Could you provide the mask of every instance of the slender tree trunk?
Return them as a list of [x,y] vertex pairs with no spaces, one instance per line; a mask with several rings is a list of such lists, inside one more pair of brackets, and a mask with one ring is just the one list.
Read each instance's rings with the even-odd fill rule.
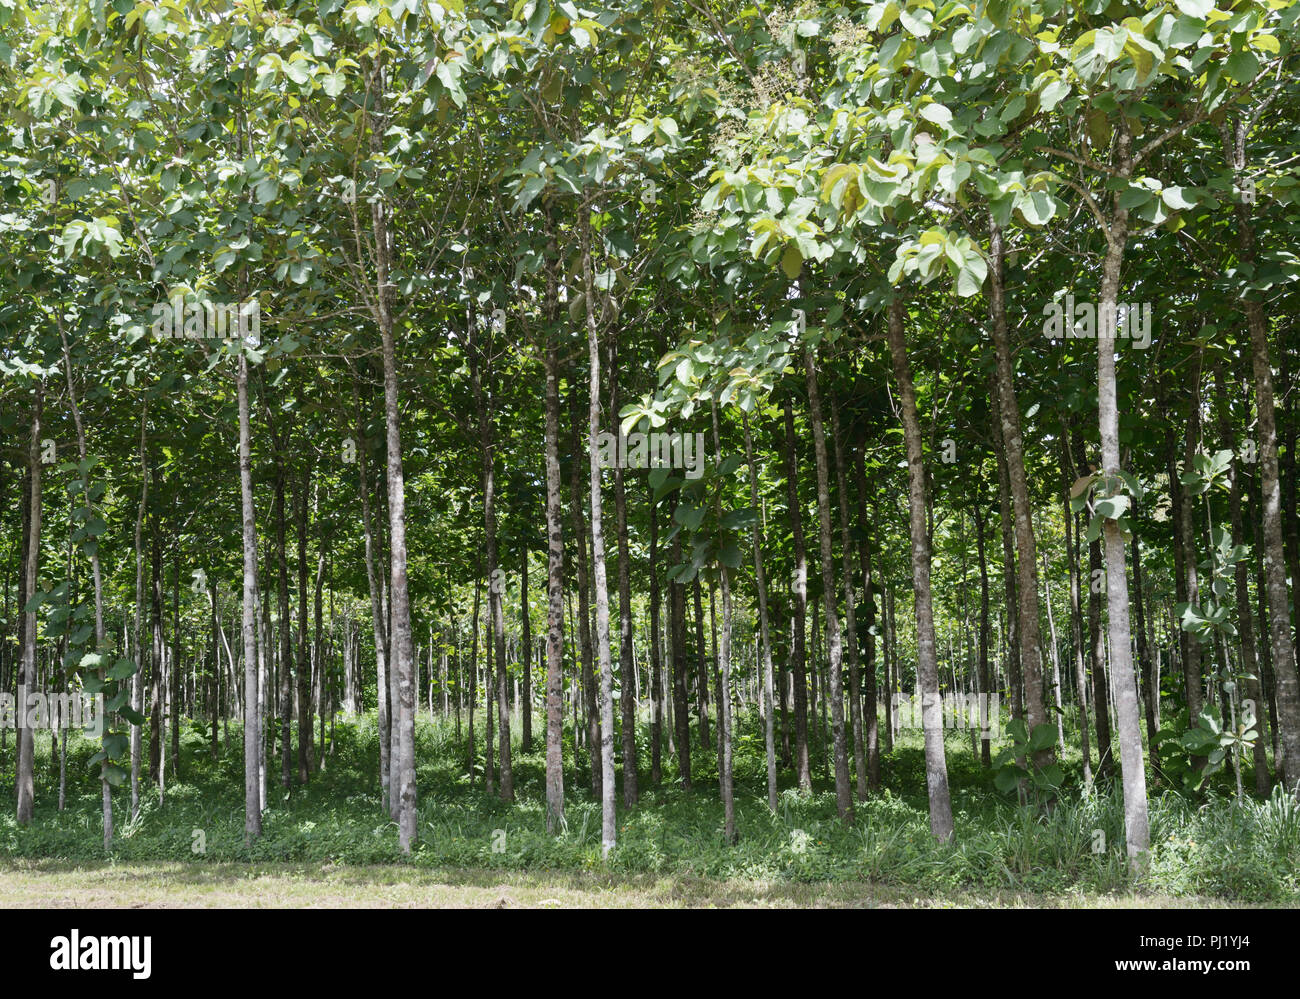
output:
[[387,635],[381,590],[376,571],[375,541],[370,508],[371,489],[367,466],[367,447],[365,442],[358,390],[354,381],[355,428],[364,541],[364,554],[371,608],[372,626],[376,663],[377,718],[380,757],[381,795],[387,809],[391,800],[390,789],[391,782],[389,688],[387,672]]
[[[534,646],[532,638],[529,598],[529,571],[530,549],[529,539],[526,535],[522,546],[520,580],[521,648],[520,661],[523,666],[521,700],[519,707],[521,714],[521,751],[525,754],[531,754],[533,746],[532,726],[533,704],[532,688],[533,654]],[[444,701],[443,711],[445,715],[445,683],[440,679]],[[442,658],[442,672],[445,673],[446,655],[444,650]]]
[[710,731],[708,711],[708,672],[707,655],[704,634],[704,625],[702,605],[702,592],[697,576],[692,585],[696,631],[695,663],[696,667],[695,674],[698,709],[698,724],[700,748],[708,750],[710,742]]
[[284,441],[277,440],[274,512],[276,527],[277,588],[277,623],[279,654],[280,733],[281,779],[282,786],[287,789],[291,786],[291,723],[293,712],[292,658],[288,578],[286,552],[285,473],[283,466],[289,433]]
[[[581,666],[582,688],[585,712],[588,760],[590,764],[590,780],[593,797],[603,799],[601,780],[602,768],[597,755],[601,741],[600,722],[591,628],[590,595],[591,591],[587,554],[587,534],[580,489],[582,463],[580,459],[578,427],[576,419],[573,424],[572,443],[573,461],[570,484],[571,494],[571,506],[575,543],[577,548],[578,632],[582,661]],[[576,385],[572,394],[575,405],[577,400]]]
[[1071,646],[1073,650],[1076,700],[1079,713],[1079,732],[1084,784],[1089,787],[1093,781],[1090,757],[1086,674],[1082,641],[1082,616],[1080,598],[1078,534],[1074,529],[1076,518],[1070,507],[1070,492],[1073,479],[1068,425],[1063,422],[1061,438],[1063,485],[1063,517],[1069,574]]
[[[685,651],[685,586],[674,579],[670,584],[670,616],[673,699],[671,725],[676,732],[675,746],[683,789],[689,791],[691,787],[691,758],[687,690],[687,665]],[[680,531],[674,531],[670,553],[670,565],[680,565],[682,560]],[[677,493],[671,493],[669,519],[673,520],[677,502]]]
[[297,753],[298,782],[303,785],[308,782],[313,765],[313,745],[312,674],[308,641],[308,576],[307,553],[308,513],[307,495],[310,487],[310,470],[303,474],[301,487],[295,497],[298,587],[297,612],[298,625],[297,646],[297,682],[298,728]]
[[837,807],[840,818],[851,823],[853,817],[853,803],[849,780],[842,686],[843,649],[836,607],[830,503],[828,459],[815,360],[811,350],[806,348],[804,360],[817,470],[820,550],[828,658],[828,680]]
[[[1109,642],[1111,670],[1114,679],[1117,722],[1119,728],[1127,853],[1134,869],[1142,866],[1149,843],[1148,805],[1136,688],[1133,670],[1124,541],[1117,520],[1105,518],[1102,529],[1105,544]],[[1098,411],[1103,475],[1116,479],[1120,470],[1119,427],[1115,354],[1114,321],[1128,221],[1127,210],[1120,207],[1120,194],[1116,193],[1103,270],[1100,307],[1103,320],[1098,331]],[[1116,141],[1121,173],[1126,178],[1131,174],[1130,137],[1126,126],[1121,126]],[[1098,715],[1103,713],[1104,700],[1097,703]]]
[[[261,788],[262,753],[256,625],[257,603],[257,541],[252,476],[250,414],[247,357],[241,343],[237,364],[237,387],[239,430],[239,473],[240,477],[243,569],[242,580],[242,632],[244,674],[245,846],[261,834],[262,793]],[[142,562],[137,561],[137,600],[142,590]],[[142,417],[141,452],[142,468],[144,463],[144,430]],[[146,486],[142,488],[141,513],[144,508]],[[139,521],[137,521],[137,549],[139,549]],[[137,610],[137,644],[139,627],[139,610]]]
[[[1007,327],[1003,281],[1003,239],[1000,227],[990,218],[990,232],[992,336],[996,355],[997,394],[1002,440],[1007,466],[1015,528],[1020,666],[1025,689],[1027,720],[1030,731],[1048,722],[1044,700],[1039,619],[1036,545],[1025,468],[1025,458]],[[1034,753],[1035,763],[1042,768],[1053,761],[1052,749],[1048,747]]]
[[658,549],[658,526],[659,510],[652,486],[649,501],[649,591],[651,679],[652,700],[651,713],[651,781],[657,787],[662,781],[662,759],[664,688],[663,667],[660,640],[660,609],[661,596],[659,580]]
[[1276,692],[1276,727],[1282,758],[1276,765],[1287,792],[1300,799],[1300,682],[1297,678],[1295,651],[1292,639],[1282,529],[1275,407],[1266,328],[1262,307],[1258,301],[1246,299],[1245,306],[1251,337],[1256,406],[1261,495],[1259,514],[1263,537],[1262,555],[1267,596],[1272,668]]
[[[147,396],[142,405],[140,428],[140,440],[138,452],[141,474],[141,488],[134,533],[134,549],[136,569],[135,590],[135,604],[131,645],[131,653],[136,663],[131,679],[131,705],[137,716],[143,715],[143,667],[144,659],[142,649],[144,595],[143,525],[147,509],[149,471],[146,452],[148,403]],[[133,821],[138,818],[142,743],[142,732],[140,723],[133,723],[131,730],[131,817]],[[242,385],[242,392],[237,390],[237,395],[241,401],[241,419],[247,407],[247,376],[246,369],[237,377],[237,383]],[[241,421],[241,447],[245,428]]]
[[757,515],[759,508],[758,469],[755,463],[753,446],[747,414],[742,413],[742,419],[749,476],[751,504],[757,514],[751,532],[754,555],[755,577],[759,617],[763,681],[763,694],[768,800],[770,811],[775,814],[777,807],[777,775],[775,755],[775,724],[773,698],[773,670],[769,624],[767,592],[763,561],[763,539],[762,526]]
[[[1240,672],[1245,674],[1245,694],[1252,709],[1247,716],[1253,715],[1257,734],[1253,748],[1253,769],[1256,794],[1266,797],[1272,784],[1266,756],[1267,732],[1265,713],[1257,710],[1263,706],[1248,580],[1249,564],[1247,559],[1241,559],[1234,564],[1234,580],[1236,593],[1238,629],[1240,637]],[[1233,453],[1234,459],[1228,470],[1230,494],[1230,523],[1233,546],[1249,544],[1244,535],[1241,502],[1241,487],[1236,458],[1237,447],[1223,370],[1220,364],[1215,372],[1219,409],[1219,429],[1220,445]],[[1154,732],[1149,732],[1149,742],[1154,743]],[[1135,586],[1137,565],[1135,561]]]
[[1042,555],[1044,579],[1044,603],[1047,613],[1049,629],[1050,652],[1052,663],[1053,692],[1058,740],[1058,750],[1063,754],[1065,750],[1064,739],[1064,717],[1061,684],[1058,644],[1051,601],[1051,592],[1049,570],[1046,551]]
[[[1002,423],[999,416],[995,419],[993,439],[996,447],[999,470],[999,514],[1003,551],[1003,580],[1007,627],[1006,632],[1005,669],[1011,700],[1011,717],[1024,720],[1025,716],[1021,677],[1021,664],[1017,584],[1017,556],[1014,541],[1014,521],[1008,467],[1002,435]],[[993,386],[993,395],[998,392],[996,380]],[[1000,404],[996,409],[1000,414]]]
[[863,672],[864,724],[868,791],[878,791],[881,785],[875,628],[876,622],[875,595],[877,588],[871,569],[870,546],[866,505],[867,483],[865,471],[866,453],[863,447],[859,450],[856,468],[857,509],[859,526],[862,533],[857,547],[863,584],[864,613],[862,633],[863,639]]
[[941,842],[948,842],[953,836],[953,821],[946,766],[931,590],[931,547],[925,517],[927,507],[924,462],[916,398],[904,333],[904,301],[898,297],[890,304],[887,329],[894,374],[900,397],[909,475],[909,527],[911,539],[911,557],[917,630],[917,686],[922,696],[922,713],[931,833]]
[[[1089,606],[1088,611],[1089,657],[1092,679],[1092,691],[1098,754],[1097,775],[1104,779],[1113,774],[1112,739],[1108,706],[1108,685],[1106,677],[1106,638],[1101,629],[1103,574],[1102,542],[1098,540],[1089,543]],[[1076,437],[1073,442],[1079,477],[1090,475],[1092,470],[1084,458],[1084,448],[1080,438]]]
[[[1185,583],[1185,601],[1193,605],[1199,605],[1198,557],[1193,526],[1193,498],[1187,486],[1179,486],[1182,496],[1176,527],[1179,533]],[[1195,726],[1204,704],[1200,640],[1190,633],[1186,641],[1184,671],[1189,726]],[[1193,469],[1193,460],[1197,452],[1200,432],[1199,370],[1192,379],[1183,473],[1190,473]],[[1205,765],[1205,757],[1193,756],[1198,771]],[[1199,366],[1199,350],[1196,359]]]
[[[414,706],[413,655],[407,563],[405,486],[400,426],[400,408],[392,304],[395,287],[389,278],[393,253],[386,202],[379,198],[370,203],[375,264],[374,311],[381,335],[384,378],[384,403],[387,455],[386,477],[389,524],[391,606],[390,647],[395,662],[398,693],[398,758],[394,764],[399,810],[399,850],[409,855],[417,838],[417,796],[414,755]],[[378,154],[386,120],[382,102],[377,102],[370,134],[371,152]],[[373,80],[381,94],[384,86],[383,72],[376,69]]]
[[[27,611],[25,604],[31,601],[37,589],[41,546],[42,488],[41,442],[44,395],[44,382],[40,381],[34,386],[29,451],[27,525],[23,570],[23,590],[20,611],[24,617],[21,646],[21,658],[17,680],[19,708],[18,714],[25,715],[26,702],[33,692],[37,666],[36,654],[39,619],[37,610]],[[34,804],[34,731],[23,718],[18,730],[16,784],[16,820],[21,825],[29,825],[32,819]]]
[[[1274,761],[1286,790],[1300,800],[1300,690],[1287,589],[1277,445],[1276,413],[1265,310],[1253,291],[1240,300],[1250,334],[1257,421],[1260,498],[1257,520],[1262,537],[1263,591],[1267,593],[1268,643],[1261,643],[1265,657],[1265,683],[1271,667],[1276,711],[1274,731],[1281,758]],[[1243,263],[1252,268],[1257,257],[1255,229],[1248,204],[1237,203],[1236,214],[1238,242]],[[1248,126],[1243,119],[1236,120],[1231,137],[1232,164],[1239,171],[1244,168]],[[1293,581],[1300,590],[1300,581],[1293,576]]]
[[802,524],[802,511],[798,491],[798,470],[791,398],[787,395],[784,403],[785,451],[788,515],[792,533],[795,567],[792,591],[794,607],[793,633],[791,645],[794,693],[796,778],[801,792],[811,792],[811,774],[809,748],[805,629],[807,606],[807,559]]
[[[505,651],[503,573],[499,568],[495,489],[494,433],[490,414],[492,368],[489,360],[491,331],[482,331],[478,316],[471,310],[470,317],[471,335],[477,340],[471,353],[473,391],[477,413],[482,454],[481,481],[483,492],[484,535],[487,561],[489,618],[492,632],[491,659],[495,663],[496,679],[488,688],[489,723],[492,700],[495,699],[499,725],[500,795],[503,801],[514,802]],[[483,384],[484,379],[490,380],[487,389]]]
[[615,845],[617,832],[613,740],[612,673],[609,631],[609,605],[607,584],[600,467],[597,444],[600,431],[600,349],[590,245],[590,227],[584,221],[582,262],[586,309],[589,369],[589,434],[588,447],[590,478],[591,526],[593,565],[596,600],[596,633],[600,672],[600,697],[602,796],[602,856],[606,858]]
[[[74,420],[79,456],[83,468],[88,468],[87,461],[88,457],[86,439],[73,373],[70,351],[63,325],[61,312],[55,312],[61,342],[70,407]],[[96,543],[90,550],[89,557],[92,573],[94,604],[94,635],[96,652],[104,652],[103,591],[101,567]],[[113,834],[112,791],[108,778],[109,761],[105,759],[100,766],[102,827],[105,851],[111,849]],[[89,471],[82,471],[82,496],[87,496],[89,487]],[[101,665],[96,672],[101,687],[106,679],[106,669]],[[61,771],[60,788],[60,812],[63,804],[63,775]],[[66,726],[63,733],[63,745],[65,755],[67,732]]]
[[841,544],[842,569],[845,600],[845,642],[849,653],[850,709],[857,799],[865,802],[867,794],[865,751],[863,731],[859,652],[852,558],[853,547],[849,529],[849,495],[847,485],[846,461],[838,398],[831,392],[832,425]]
[[975,523],[980,579],[979,654],[978,674],[979,692],[983,699],[980,751],[981,762],[984,768],[991,769],[991,727],[998,719],[986,717],[992,712],[987,698],[991,690],[988,649],[989,643],[989,582],[986,556],[984,506],[982,498],[974,502],[973,513]]
[[[733,742],[731,696],[731,674],[733,611],[729,576],[726,565],[722,563],[719,567],[720,585],[723,609],[723,628],[720,649],[716,637],[714,644],[718,654],[718,718],[720,747],[719,756],[720,789],[724,808],[724,839],[729,845],[737,843],[733,775]],[[712,425],[715,463],[720,466],[721,460],[719,424],[716,399],[711,406]],[[720,500],[716,500],[715,514],[720,515]]]
[[1139,543],[1135,535],[1130,543],[1133,562],[1133,579],[1137,653],[1142,676],[1148,742],[1147,747],[1153,771],[1158,772],[1159,763],[1157,745],[1158,728],[1157,713],[1159,702],[1159,688],[1146,637],[1145,604],[1143,593],[1143,578]]
[[[614,469],[616,532],[618,563],[620,664],[620,702],[621,714],[624,805],[629,808],[635,806],[638,799],[638,763],[636,741],[635,667],[633,652],[633,631],[627,515],[623,470],[619,462],[615,462]],[[611,338],[609,345],[609,412],[617,414],[619,410],[616,342]]]

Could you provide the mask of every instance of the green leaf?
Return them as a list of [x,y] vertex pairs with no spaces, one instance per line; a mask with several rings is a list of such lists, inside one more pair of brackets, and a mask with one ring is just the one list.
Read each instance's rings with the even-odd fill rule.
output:
[[781,257],[780,264],[783,273],[792,281],[797,279],[801,273],[803,258],[796,244],[792,243],[787,245]]
[[1037,752],[1048,748],[1055,744],[1057,733],[1056,726],[1051,723],[1043,723],[1033,727],[1028,743],[1029,752]]

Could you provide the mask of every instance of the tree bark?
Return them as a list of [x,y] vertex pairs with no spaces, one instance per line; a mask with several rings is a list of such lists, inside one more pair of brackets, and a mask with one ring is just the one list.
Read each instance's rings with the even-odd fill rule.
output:
[[896,297],[889,307],[887,330],[895,381],[899,391],[908,464],[909,494],[909,529],[911,540],[911,558],[917,631],[917,685],[922,696],[922,714],[931,833],[941,842],[948,842],[953,836],[953,821],[945,758],[931,587],[931,546],[925,518],[927,505],[922,439],[917,410],[916,398],[904,333],[904,301]]
[[852,556],[853,548],[849,527],[849,495],[847,485],[846,460],[838,397],[833,391],[831,395],[832,424],[841,545],[842,572],[845,601],[845,643],[849,651],[850,710],[857,800],[865,802],[867,794],[866,765],[862,713],[861,681]]
[[1070,508],[1070,493],[1073,480],[1069,428],[1067,422],[1062,422],[1061,442],[1063,502],[1062,515],[1069,568],[1070,626],[1074,661],[1075,693],[1079,716],[1080,745],[1084,786],[1091,786],[1093,778],[1090,757],[1086,672],[1082,639],[1082,618],[1079,575],[1079,548],[1076,516]]
[[[241,501],[243,573],[242,584],[242,633],[244,672],[245,845],[250,846],[253,839],[261,835],[261,774],[262,758],[256,618],[257,612],[257,545],[255,511],[252,481],[250,409],[249,403],[247,357],[241,343],[238,357],[236,379],[239,421],[239,468]],[[137,600],[141,592],[143,565],[137,560]],[[142,416],[141,445],[141,462],[144,467],[144,425]],[[142,488],[141,513],[144,507],[147,486]],[[137,645],[138,649],[139,613],[137,609]],[[137,520],[137,550],[140,524]]]
[[[393,320],[391,307],[394,287],[389,278],[392,251],[385,202],[377,199],[371,204],[376,265],[375,308],[381,334],[384,378],[384,403],[387,455],[386,477],[389,523],[391,608],[390,647],[395,660],[398,695],[398,759],[395,766],[399,805],[399,848],[404,855],[409,855],[418,836],[417,796],[414,755],[414,714],[413,655],[407,563],[405,487],[400,425],[400,408]],[[372,129],[371,138],[372,151],[378,152],[380,135]]]
[[791,397],[787,395],[784,402],[785,451],[787,497],[787,511],[792,533],[795,565],[792,593],[794,605],[793,632],[791,646],[794,694],[796,776],[799,789],[804,792],[811,792],[811,774],[809,753],[808,708],[805,631],[807,607],[807,558],[802,523],[802,511],[798,491],[798,471]]
[[754,525],[751,529],[759,619],[763,678],[763,699],[765,718],[765,746],[769,811],[775,814],[777,807],[777,775],[775,755],[775,724],[773,698],[773,669],[769,628],[767,591],[763,562],[763,542],[762,527],[758,514],[759,508],[758,471],[755,461],[751,434],[747,414],[742,413],[742,419],[749,476],[751,504],[755,512]]
[[[546,822],[548,833],[557,833],[566,828],[564,809],[562,741],[563,717],[563,646],[564,642],[562,501],[558,445],[559,429],[558,358],[554,331],[548,323],[545,359],[545,430],[546,522],[548,550],[547,572],[546,701]],[[548,266],[548,306],[553,313],[555,300],[553,270]]]
[[[1105,518],[1102,531],[1105,544],[1109,647],[1120,741],[1126,845],[1131,866],[1138,869],[1144,861],[1149,843],[1148,803],[1137,697],[1132,661],[1129,605],[1123,536],[1116,520]],[[1119,421],[1116,375],[1114,321],[1128,221],[1127,209],[1122,208],[1116,192],[1102,276],[1100,310],[1104,318],[1097,335],[1098,363],[1098,413],[1103,474],[1112,479],[1120,472]],[[1127,178],[1131,173],[1130,136],[1126,125],[1121,126],[1116,141],[1121,174]],[[1098,715],[1103,713],[1104,701],[1097,702]]]
[[[622,466],[616,462],[613,470],[615,491],[616,535],[618,562],[620,672],[620,708],[621,712],[624,804],[628,809],[636,805],[638,798],[638,763],[636,741],[635,667],[634,663],[632,609],[626,499]],[[614,414],[619,413],[616,339],[611,338],[608,346],[609,362],[609,411]]]
[[[1027,720],[1030,731],[1048,721],[1044,700],[1040,636],[1036,545],[1025,468],[1024,450],[1007,327],[1003,281],[1004,250],[1001,228],[990,218],[990,232],[992,336],[995,348],[998,386],[997,398],[1003,444],[1011,493],[1016,547],[1018,626],[1021,673],[1024,683]],[[1054,753],[1048,746],[1034,754],[1035,763],[1041,768],[1052,762]]]
[[828,459],[814,356],[810,348],[804,350],[804,361],[817,471],[819,536],[829,674],[828,680],[836,794],[839,817],[847,822],[853,821],[854,809],[849,781],[842,687],[843,649],[836,606],[829,487]]
[[358,392],[354,381],[354,402],[356,410],[356,436],[364,545],[364,554],[372,618],[372,632],[375,646],[378,740],[379,744],[381,793],[387,809],[391,800],[390,719],[386,652],[388,644],[382,598],[375,565],[375,542],[370,509],[370,484],[367,467],[365,440]]
[[582,266],[585,295],[589,369],[589,438],[588,442],[593,568],[596,599],[596,634],[600,673],[600,745],[602,780],[602,856],[606,859],[616,843],[615,777],[613,743],[612,670],[609,634],[609,605],[606,572],[601,475],[597,444],[600,431],[600,349],[590,245],[590,227],[584,220]]
[[[28,477],[29,481],[26,541],[23,568],[23,605],[19,609],[23,616],[21,656],[17,681],[18,699],[22,704],[17,713],[25,714],[25,703],[32,692],[36,673],[36,653],[39,618],[36,610],[28,611],[25,605],[33,600],[37,590],[40,558],[42,507],[42,480],[41,441],[44,395],[44,382],[38,380],[33,391]],[[34,804],[34,730],[24,722],[18,728],[16,783],[16,820],[21,825],[29,825],[32,819]]]
[[659,509],[652,486],[649,501],[649,598],[651,677],[651,782],[658,787],[662,778],[662,755],[664,688],[663,666],[660,640],[661,596],[659,579],[658,536]]

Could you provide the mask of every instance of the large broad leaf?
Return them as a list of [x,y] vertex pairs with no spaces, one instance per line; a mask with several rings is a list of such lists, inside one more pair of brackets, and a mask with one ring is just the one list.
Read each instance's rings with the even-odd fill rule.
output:
[[1056,742],[1057,732],[1055,725],[1048,723],[1043,723],[1034,727],[1029,737],[1028,747],[1031,752],[1037,752],[1051,747]]
[[791,280],[795,280],[799,277],[802,267],[803,258],[797,245],[791,242],[786,247],[781,257],[780,264],[783,273]]

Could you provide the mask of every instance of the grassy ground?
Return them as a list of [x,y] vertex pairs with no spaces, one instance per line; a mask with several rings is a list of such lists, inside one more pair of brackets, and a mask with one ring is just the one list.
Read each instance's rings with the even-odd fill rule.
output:
[[999,891],[977,893],[963,890],[921,895],[905,887],[857,882],[775,882],[644,875],[618,876],[588,872],[539,872],[468,869],[421,870],[398,866],[366,866],[158,862],[117,866],[82,867],[62,862],[9,862],[0,868],[0,894],[8,907],[69,908],[131,907],[192,908],[392,908],[415,907],[491,908],[1051,908],[1217,908],[1227,904],[1222,900],[1146,893],[1049,895]]
[[[929,834],[920,733],[911,733],[883,760],[884,790],[859,806],[854,826],[839,823],[824,761],[816,756],[814,793],[806,796],[783,784],[777,815],[767,812],[761,738],[750,724],[736,742],[738,845],[724,844],[713,754],[694,746],[695,790],[683,792],[670,764],[657,790],[642,771],[643,802],[619,814],[619,845],[606,864],[600,857],[600,815],[585,769],[565,771],[567,829],[557,837],[545,833],[543,754],[518,754],[515,765],[517,804],[506,805],[482,790],[481,773],[472,785],[452,727],[421,719],[416,737],[420,802],[419,845],[409,860],[397,861],[396,829],[379,803],[376,738],[371,721],[339,725],[334,749],[307,787],[281,788],[277,760],[272,761],[263,836],[247,848],[243,841],[242,757],[238,731],[231,728],[231,751],[212,761],[201,729],[185,731],[178,777],[170,777],[165,802],[149,787],[138,820],[129,822],[126,791],[116,794],[117,836],[111,857],[102,850],[98,785],[88,761],[94,745],[74,739],[68,758],[68,807],[57,811],[57,772],[48,762],[48,738],[41,734],[36,817],[30,828],[17,827],[11,811],[0,817],[0,897],[14,905],[486,905],[1035,906],[1300,905],[1300,810],[1285,797],[1237,802],[1217,791],[1196,800],[1152,790],[1152,850],[1147,875],[1135,884],[1127,877],[1122,852],[1122,809],[1116,788],[1078,789],[1078,759],[1064,761],[1073,784],[1049,814],[1018,806],[995,790],[961,733],[947,740],[956,827],[954,844],[938,846]],[[0,763],[0,781],[12,782],[12,739]]]

